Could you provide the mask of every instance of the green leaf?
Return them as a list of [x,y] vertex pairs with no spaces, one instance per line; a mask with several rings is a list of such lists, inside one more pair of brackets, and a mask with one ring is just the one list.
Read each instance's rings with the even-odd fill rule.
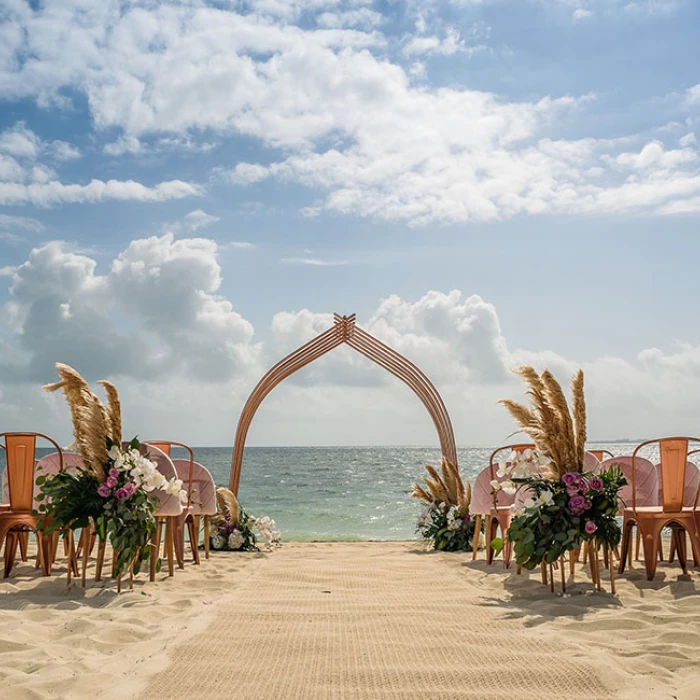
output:
[[502,550],[504,546],[504,542],[502,538],[494,538],[491,542],[491,546],[494,550],[496,554],[499,554]]

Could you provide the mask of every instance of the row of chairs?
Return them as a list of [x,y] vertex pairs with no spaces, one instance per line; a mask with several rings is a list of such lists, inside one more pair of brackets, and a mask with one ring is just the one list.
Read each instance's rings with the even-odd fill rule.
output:
[[[80,455],[62,450],[51,437],[38,433],[0,433],[0,447],[5,452],[6,468],[3,473],[2,498],[0,505],[0,547],[4,544],[4,577],[8,577],[14,566],[18,548],[23,561],[27,561],[27,546],[30,532],[35,532],[37,540],[37,564],[46,576],[50,575],[58,551],[59,535],[47,536],[38,531],[38,517],[31,513],[37,509],[36,497],[40,491],[35,482],[38,475],[50,476],[62,469],[80,469],[83,465]],[[180,478],[187,493],[187,502],[183,505],[178,497],[161,492],[155,492],[158,502],[155,514],[157,525],[153,539],[149,578],[155,580],[157,564],[162,549],[167,562],[169,576],[174,575],[175,564],[182,569],[185,564],[185,530],[188,531],[193,561],[198,564],[200,532],[203,522],[205,558],[209,559],[209,518],[216,513],[216,487],[212,476],[204,466],[194,460],[194,453],[190,447],[180,442],[157,440],[142,443],[141,451],[157,464],[158,471],[168,479]],[[63,533],[68,576],[77,575],[82,560],[82,581],[85,586],[87,568],[90,555],[97,543],[95,574],[96,581],[101,579],[107,542],[97,542],[93,528],[84,528],[75,544],[72,532]],[[36,460],[36,438],[47,440],[56,451]],[[185,459],[170,459],[173,447],[183,448],[189,456]]]
[[[670,561],[677,555],[683,571],[687,574],[686,533],[690,539],[694,565],[700,567],[700,468],[689,458],[700,454],[700,448],[690,449],[692,445],[700,443],[700,438],[682,437],[669,437],[645,441],[638,445],[630,456],[613,456],[608,450],[592,450],[586,453],[584,469],[594,473],[618,464],[629,483],[621,490],[619,514],[623,519],[623,536],[621,548],[619,573],[623,572],[632,559],[632,538],[637,531],[637,558],[642,543],[647,579],[652,580],[655,576],[657,560],[663,556],[661,534],[664,529],[671,528],[672,538]],[[470,510],[476,517],[477,534],[484,519],[485,523],[487,563],[493,563],[493,550],[490,544],[500,529],[505,543],[503,551],[504,566],[509,567],[513,549],[505,536],[511,521],[513,507],[519,505],[525,497],[521,493],[511,496],[491,487],[492,480],[501,481],[496,472],[500,454],[535,449],[533,444],[518,444],[500,447],[492,453],[488,466],[479,473],[474,484]],[[654,447],[658,447],[659,461],[656,465],[639,453]],[[479,537],[475,537],[472,558],[476,559]]]

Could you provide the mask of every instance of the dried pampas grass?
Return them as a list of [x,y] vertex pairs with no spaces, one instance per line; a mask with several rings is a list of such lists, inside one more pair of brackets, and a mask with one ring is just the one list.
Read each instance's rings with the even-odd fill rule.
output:
[[108,398],[108,406],[104,405],[100,399],[91,390],[84,378],[73,367],[57,362],[56,367],[61,381],[44,386],[44,390],[48,392],[63,390],[71,411],[75,441],[86,469],[99,479],[104,479],[105,475],[104,467],[108,460],[107,439],[117,444],[121,444],[121,408],[117,390],[113,384],[105,380],[98,382],[105,387]]
[[511,400],[500,401],[517,422],[523,432],[529,435],[539,450],[551,458],[556,476],[560,476],[569,471],[583,471],[586,438],[586,414],[584,392],[584,376],[582,370],[578,371],[571,383],[573,416],[561,386],[551,372],[546,370],[540,375],[532,367],[524,366],[514,371],[527,383],[531,407],[529,408]]
[[439,474],[436,468],[429,464],[424,465],[428,475],[424,477],[425,488],[417,483],[413,483],[411,497],[430,503],[436,501],[456,506],[460,514],[467,513],[471,499],[471,487],[468,481],[463,482],[456,464],[443,457]]

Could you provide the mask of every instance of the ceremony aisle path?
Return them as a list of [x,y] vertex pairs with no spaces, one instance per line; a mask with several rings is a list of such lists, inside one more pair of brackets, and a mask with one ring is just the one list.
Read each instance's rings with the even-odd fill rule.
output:
[[463,566],[470,559],[461,554],[459,567],[450,555],[423,553],[416,543],[286,544],[250,570],[250,576],[217,606],[215,618],[204,631],[172,650],[170,667],[154,676],[139,697],[143,700],[414,700],[562,700],[601,700],[613,697],[591,665],[573,658],[559,636],[551,641],[492,599],[493,589],[468,584],[469,578],[482,578],[474,571],[470,577]]

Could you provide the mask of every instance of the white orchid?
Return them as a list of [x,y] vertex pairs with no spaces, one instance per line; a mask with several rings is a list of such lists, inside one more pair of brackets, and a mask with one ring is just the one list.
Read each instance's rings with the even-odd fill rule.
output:
[[553,492],[547,490],[542,491],[537,499],[540,505],[549,505],[553,500]]
[[237,549],[244,543],[244,538],[242,534],[239,530],[235,529],[229,536],[228,540],[228,544],[231,549]]
[[510,495],[514,495],[518,488],[517,484],[510,480],[506,480],[500,483],[501,488],[506,494]]

